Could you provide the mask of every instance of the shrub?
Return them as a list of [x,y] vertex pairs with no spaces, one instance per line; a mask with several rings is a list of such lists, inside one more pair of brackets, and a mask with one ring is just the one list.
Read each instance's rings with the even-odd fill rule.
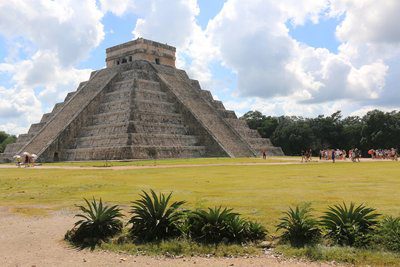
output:
[[238,216],[240,215],[236,215],[226,221],[226,234],[225,238],[230,242],[244,242],[246,239],[247,221],[246,221]]
[[381,214],[374,213],[375,209],[367,207],[362,204],[357,207],[352,202],[348,208],[344,202],[343,205],[334,205],[333,207],[329,207],[322,217],[321,223],[328,231],[327,235],[333,239],[338,245],[359,246],[365,246],[370,242],[371,236],[374,226],[378,223],[377,218]]
[[239,214],[232,212],[232,209],[224,208],[222,211],[222,207],[208,208],[208,210],[199,210],[192,212],[188,219],[189,225],[189,236],[195,240],[204,242],[209,243],[218,243],[223,241],[227,242],[232,240],[231,231],[235,228],[235,224],[229,225],[230,222],[235,219]]
[[218,243],[222,242],[229,243],[227,242],[235,243],[260,240],[266,237],[266,229],[260,224],[242,219],[239,214],[232,211],[232,209],[217,207],[214,208],[208,208],[208,210],[199,210],[192,212],[188,219],[189,231],[189,236],[195,240],[207,243]]
[[246,224],[245,232],[246,234],[246,239],[249,241],[256,241],[265,239],[267,232],[266,228],[262,225],[256,222],[251,221],[247,221]]
[[93,197],[93,201],[90,202],[85,198],[86,206],[76,206],[83,212],[74,216],[82,218],[82,219],[76,222],[73,229],[72,229],[66,233],[65,238],[73,243],[83,246],[93,246],[103,239],[103,241],[122,231],[123,224],[120,219],[123,217],[120,210],[117,205],[109,207],[110,206],[103,205],[101,198],[98,203]]
[[282,241],[289,242],[292,246],[297,247],[302,247],[306,245],[311,245],[317,243],[321,236],[321,232],[318,226],[318,221],[311,216],[311,209],[309,204],[300,206],[296,206],[294,210],[289,206],[289,211],[283,213],[286,215],[280,219],[280,223],[276,226],[278,230],[283,230],[283,234],[281,236]]
[[390,217],[385,217],[379,224],[377,228],[377,232],[375,236],[374,241],[378,244],[384,247],[385,249],[397,252],[400,252],[400,217],[396,217],[396,218],[389,216]]
[[140,199],[133,202],[131,213],[133,215],[129,221],[132,225],[130,232],[133,237],[137,238],[141,241],[155,241],[162,240],[167,238],[179,236],[181,232],[178,225],[182,216],[182,212],[178,210],[185,202],[183,201],[169,203],[171,198],[172,194],[166,195],[161,193],[158,195],[152,190],[150,190],[151,196],[143,190]]

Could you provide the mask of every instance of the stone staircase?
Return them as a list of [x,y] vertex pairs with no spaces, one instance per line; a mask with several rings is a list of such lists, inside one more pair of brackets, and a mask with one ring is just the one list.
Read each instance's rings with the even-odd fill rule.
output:
[[[104,69],[93,74],[90,80],[78,89],[75,94],[67,96],[66,100],[64,104],[56,105],[53,111],[54,115],[49,116],[49,120],[44,123],[40,123],[42,126],[36,128],[40,128],[33,138],[28,141],[19,152],[26,151],[40,155],[41,155],[52,145],[59,146],[53,143],[58,141],[58,135],[62,133],[74,120],[79,115],[92,99],[94,99],[112,79],[116,76],[117,72],[108,69]],[[54,157],[59,157],[58,152],[55,153]]]
[[248,157],[256,155],[254,151],[238,132],[234,130],[232,126],[221,116],[220,112],[201,96],[201,92],[193,86],[192,82],[188,77],[185,72],[165,66],[153,65],[153,67],[157,70],[160,80],[164,82],[169,89],[194,116],[210,134],[215,140],[226,152],[230,157]]
[[201,89],[199,82],[195,80],[191,80],[192,87],[196,89],[204,99],[212,105],[220,114],[224,118],[226,122],[230,124],[236,131],[251,147],[256,154],[258,156],[262,154],[262,151],[266,151],[267,155],[272,156],[283,156],[284,154],[280,147],[275,147],[268,138],[262,138],[257,131],[249,128],[245,120],[239,119],[236,115],[234,111],[226,110],[222,102],[214,99],[210,91],[204,90]]
[[[133,132],[131,135],[132,148],[134,158],[144,158],[155,157],[159,158],[182,157],[198,157],[205,156],[205,147],[199,144],[198,136],[197,138],[186,125],[185,117],[180,113],[176,98],[167,92],[162,90],[160,83],[155,80],[137,79],[137,83],[132,100],[132,118]],[[150,69],[149,72],[154,71]]]

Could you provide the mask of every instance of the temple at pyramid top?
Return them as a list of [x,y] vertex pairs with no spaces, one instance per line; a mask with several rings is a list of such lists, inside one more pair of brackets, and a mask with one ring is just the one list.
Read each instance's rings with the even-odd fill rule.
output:
[[106,49],[106,66],[111,67],[122,64],[132,62],[136,60],[144,60],[160,65],[166,65],[170,66],[175,67],[175,56],[176,48],[172,46],[141,38],[118,45],[111,47]]
[[198,81],[191,79],[184,70],[175,68],[175,47],[140,38],[135,40],[106,49],[106,68],[93,71],[88,81],[81,82],[77,89],[68,93],[63,101],[56,104],[51,112],[44,114],[39,122],[32,124],[27,133],[19,135],[16,142],[7,146],[4,153],[0,155],[0,161],[11,161],[14,155],[27,153],[38,155],[38,161],[46,162],[57,161],[93,160],[114,160],[160,158],[221,157],[253,157],[265,152],[270,155],[283,155],[281,148],[273,146],[269,139],[261,138],[257,131],[249,128],[245,120],[238,119],[234,111],[226,110],[222,102],[214,99],[210,92],[202,89]]

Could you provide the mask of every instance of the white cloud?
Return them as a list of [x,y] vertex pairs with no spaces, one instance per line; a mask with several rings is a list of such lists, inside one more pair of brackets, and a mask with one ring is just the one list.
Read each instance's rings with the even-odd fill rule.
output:
[[185,46],[189,40],[188,36],[191,36],[196,27],[195,17],[199,11],[196,0],[180,0],[176,1],[158,0],[148,1],[151,8],[142,13],[137,21],[135,28],[133,32],[136,38],[139,37],[154,39],[160,42],[165,42],[180,47]]
[[53,51],[60,60],[60,63],[64,65],[70,65],[86,57],[91,49],[96,46],[103,40],[104,36],[103,26],[100,21],[102,17],[102,13],[98,10],[95,0],[88,0],[84,1],[78,0],[50,1],[43,0],[39,1],[26,1],[11,0],[0,2],[0,32],[9,38],[21,36],[31,41],[38,49]]
[[341,24],[337,28],[336,36],[343,42],[362,43],[366,42],[377,43],[400,43],[400,29],[398,26],[398,15],[400,11],[400,1],[396,0],[375,1],[373,0],[332,0],[331,10],[332,14],[345,14],[345,18]]
[[136,8],[136,4],[132,1],[128,0],[100,0],[100,4],[102,12],[105,13],[110,12],[118,16],[121,16],[129,12],[135,12]]
[[61,101],[65,96],[67,92],[75,90],[78,83],[87,79],[90,71],[86,69],[77,69],[75,65],[87,57],[91,49],[99,45],[104,37],[103,26],[101,20],[103,14],[96,5],[96,0],[30,1],[11,0],[0,2],[0,34],[5,37],[9,46],[8,53],[4,62],[0,63],[0,74],[5,73],[11,76],[12,86],[2,87],[0,91],[1,106],[0,111],[0,122],[1,128],[12,133],[21,133],[21,129],[27,130],[30,124],[38,122],[42,114],[50,109],[57,101]]
[[18,134],[23,132],[27,130],[27,126],[34,122],[38,122],[41,116],[42,112],[41,108],[41,104],[35,96],[33,91],[28,88],[15,87],[7,89],[0,87],[0,129],[13,134]]
[[[379,100],[387,87],[386,78],[391,69],[385,60],[399,54],[393,50],[393,39],[388,36],[392,34],[396,34],[396,30],[385,29],[390,34],[376,34],[364,33],[363,41],[367,40],[373,41],[380,40],[379,46],[363,43],[359,45],[344,38],[355,36],[358,24],[355,22],[347,23],[355,19],[362,20],[362,14],[373,12],[374,6],[383,5],[375,1],[370,1],[370,5],[352,5],[353,2],[359,3],[368,1],[337,1],[331,5],[326,1],[268,1],[252,0],[246,1],[228,0],[221,11],[208,25],[207,32],[214,44],[219,50],[223,64],[237,73],[238,81],[238,92],[240,97],[257,97],[267,99],[287,98],[291,104],[287,108],[293,107],[292,102],[314,104],[328,102],[345,99],[360,102],[367,102]],[[314,48],[295,40],[289,33],[287,22],[298,26],[309,20],[317,24],[320,16],[344,16],[342,23],[337,30],[343,42],[337,54],[322,48]],[[393,28],[392,23],[384,22],[375,27],[376,31],[385,26]],[[386,20],[382,17],[372,17],[369,24],[373,25],[375,19]],[[397,8],[393,1],[387,8]],[[359,6],[365,9],[353,11]],[[389,39],[385,43],[385,35]],[[393,15],[397,12],[388,12]]]

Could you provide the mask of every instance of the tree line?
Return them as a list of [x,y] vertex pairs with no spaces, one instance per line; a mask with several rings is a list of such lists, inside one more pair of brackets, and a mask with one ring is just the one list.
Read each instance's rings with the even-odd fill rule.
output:
[[346,149],[359,148],[365,156],[369,149],[386,148],[395,148],[399,149],[400,143],[400,111],[385,112],[378,110],[372,110],[362,117],[356,116],[343,117],[340,110],[329,116],[320,115],[315,118],[307,118],[296,116],[267,116],[258,111],[250,111],[243,115],[241,118],[246,120],[249,127],[258,131],[262,137],[269,138],[275,146],[280,146],[286,155],[299,155],[303,149],[312,149],[314,153],[318,153],[322,149]]
[[0,153],[3,153],[5,149],[6,146],[11,143],[14,143],[16,140],[17,139],[15,135],[11,135],[6,133],[7,132],[1,131],[0,132]]

